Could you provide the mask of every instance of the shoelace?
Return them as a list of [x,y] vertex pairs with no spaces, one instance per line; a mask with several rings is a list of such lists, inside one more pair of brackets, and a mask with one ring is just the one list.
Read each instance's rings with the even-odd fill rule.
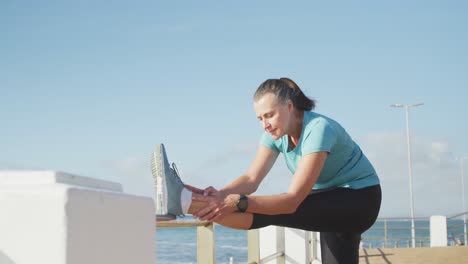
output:
[[175,174],[176,177],[175,177],[178,181],[178,182],[184,186],[185,186],[185,185],[181,179],[179,173],[179,172],[175,163],[172,163],[172,169],[174,170]]
[[[172,163],[172,168],[174,172],[175,177],[179,183],[183,185],[184,187],[185,185],[182,181],[180,177],[179,172],[175,163]],[[180,215],[177,216],[183,218],[186,216],[184,214],[180,214]]]

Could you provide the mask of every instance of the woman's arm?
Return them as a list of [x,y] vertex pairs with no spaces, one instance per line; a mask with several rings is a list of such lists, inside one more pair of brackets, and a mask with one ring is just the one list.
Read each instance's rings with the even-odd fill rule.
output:
[[[247,212],[272,215],[281,214],[287,214],[294,213],[300,204],[310,192],[312,188],[319,176],[328,154],[327,152],[319,152],[306,155],[301,158],[288,190],[287,193],[267,196],[256,196],[248,195],[249,202]],[[230,194],[226,196],[208,197],[197,197],[192,199],[207,202],[208,206],[195,215],[204,220],[214,221],[219,217],[237,210],[237,202],[240,196],[239,194]]]
[[221,194],[225,196],[231,194],[250,194],[255,192],[260,184],[272,167],[280,153],[273,150],[262,145],[260,145],[258,149],[255,157],[245,173],[222,189],[220,190]]
[[272,215],[279,214],[287,214],[294,213],[305,198],[307,197],[318,178],[328,155],[328,152],[319,152],[317,153],[313,153],[303,156],[300,160],[297,168],[287,192],[282,194],[267,196],[249,196],[249,205],[247,211],[248,212]]

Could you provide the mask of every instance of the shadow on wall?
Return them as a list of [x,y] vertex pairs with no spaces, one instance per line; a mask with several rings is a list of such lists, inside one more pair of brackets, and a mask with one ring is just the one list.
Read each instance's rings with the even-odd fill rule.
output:
[[6,255],[1,251],[0,252],[0,264],[14,264],[16,263],[12,261],[14,260],[12,260]]

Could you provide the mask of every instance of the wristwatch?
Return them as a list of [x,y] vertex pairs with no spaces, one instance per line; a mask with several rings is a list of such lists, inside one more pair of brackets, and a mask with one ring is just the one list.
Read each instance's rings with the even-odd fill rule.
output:
[[240,197],[237,203],[237,207],[240,212],[245,212],[247,210],[248,206],[248,199],[246,195],[242,194],[240,194]]

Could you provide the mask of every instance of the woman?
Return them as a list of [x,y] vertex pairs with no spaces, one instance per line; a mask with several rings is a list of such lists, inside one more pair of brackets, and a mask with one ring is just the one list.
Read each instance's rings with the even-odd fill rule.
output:
[[[268,79],[260,85],[254,96],[254,109],[257,117],[264,130],[255,158],[245,173],[224,188],[217,190],[212,187],[201,189],[181,183],[175,168],[170,168],[163,145],[157,148],[153,157],[153,176],[163,180],[165,203],[158,202],[160,208],[168,208],[165,216],[171,216],[189,213],[202,220],[213,221],[227,227],[242,229],[253,229],[273,225],[289,227],[320,232],[321,250],[323,263],[358,263],[361,234],[375,223],[380,208],[381,198],[381,191],[378,177],[373,167],[359,147],[336,121],[311,111],[315,106],[315,102],[304,95],[296,83],[288,78]],[[287,165],[293,175],[287,193],[265,196],[250,195],[256,190],[273,165],[280,153],[284,155]]]

